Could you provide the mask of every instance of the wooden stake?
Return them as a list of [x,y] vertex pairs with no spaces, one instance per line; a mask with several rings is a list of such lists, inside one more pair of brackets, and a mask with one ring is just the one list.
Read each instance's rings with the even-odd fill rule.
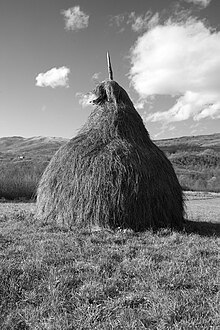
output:
[[109,79],[112,80],[113,80],[113,73],[111,63],[109,52],[107,52],[107,63],[108,69]]

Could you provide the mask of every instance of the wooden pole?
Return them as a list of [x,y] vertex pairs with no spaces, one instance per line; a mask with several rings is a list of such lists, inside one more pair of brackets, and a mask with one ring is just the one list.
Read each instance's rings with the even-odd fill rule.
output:
[[113,73],[111,63],[109,52],[107,52],[107,63],[108,69],[109,79],[112,80],[113,80]]

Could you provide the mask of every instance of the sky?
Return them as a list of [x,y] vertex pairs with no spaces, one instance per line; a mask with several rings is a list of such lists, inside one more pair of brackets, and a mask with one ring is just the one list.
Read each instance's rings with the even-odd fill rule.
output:
[[126,90],[144,121],[146,127],[153,139],[160,139],[196,135],[220,133],[220,0],[120,0],[116,1],[98,0],[1,0],[0,10],[0,137],[11,136],[31,137],[36,136],[56,136],[68,138],[74,137],[85,122],[92,110],[91,100],[92,96],[91,92],[97,83],[107,78],[106,51],[110,52],[115,80]]

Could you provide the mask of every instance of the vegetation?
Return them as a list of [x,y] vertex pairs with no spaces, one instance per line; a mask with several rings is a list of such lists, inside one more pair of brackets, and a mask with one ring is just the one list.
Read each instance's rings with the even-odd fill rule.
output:
[[48,162],[35,162],[35,163],[28,161],[20,161],[18,162],[5,162],[1,164],[0,169],[0,196],[8,200],[23,200],[21,199],[31,200],[35,199],[36,195],[36,188],[40,178]]
[[180,183],[185,190],[194,190],[220,192],[220,153],[210,149],[206,149],[206,150],[198,152],[180,151],[176,153],[167,155],[170,160],[173,164],[179,179]]
[[181,185],[185,190],[206,191],[220,192],[220,134],[214,134],[212,135],[190,137],[184,137],[180,138],[156,141],[157,145],[164,151],[172,163],[173,165]]
[[28,211],[18,210],[9,216],[5,213],[0,219],[0,329],[5,330],[38,330],[73,330],[98,329],[102,330],[119,329],[184,329],[203,330],[220,328],[219,304],[220,258],[219,224],[215,231],[217,236],[208,236],[207,228],[198,234],[192,232],[189,225],[186,233],[182,233],[163,230],[154,233],[150,231],[140,234],[129,231],[104,232],[72,231],[61,231],[52,226],[37,225],[33,215]]
[[[58,148],[68,140],[59,138],[31,138],[27,139],[19,137],[12,137],[10,138],[0,138],[0,198],[15,199],[24,198],[29,199],[36,195],[36,187],[45,168],[51,158]],[[208,191],[220,192],[220,134],[203,136],[187,137],[173,139],[153,141],[166,153],[173,165],[181,185],[185,190]]]
[[[202,222],[187,221],[183,233],[165,229],[155,232],[149,231],[139,234],[127,230],[105,231],[88,231],[75,228],[71,231],[61,230],[51,225],[45,225],[36,220],[34,213],[35,203],[20,204],[0,203],[0,330],[100,330],[121,329],[180,330],[191,329],[195,330],[220,329],[219,307],[220,303],[220,224],[209,222],[218,220],[209,218]],[[0,196],[8,199],[33,197],[40,177],[51,156],[60,145],[52,148],[45,148],[45,140],[35,148],[34,142],[27,147],[23,138],[17,138],[15,148],[13,138],[8,142],[6,137],[1,150],[1,138],[0,143]],[[172,140],[174,150],[170,149],[170,140],[157,143],[167,154],[173,163],[180,181],[191,189],[196,189],[197,181],[202,179],[201,183],[211,180],[216,184],[215,189],[218,190],[219,170],[218,160],[219,154],[217,137],[207,144],[207,138],[197,137],[198,144],[194,150],[184,141]],[[17,143],[23,142],[24,154]],[[194,205],[192,200],[189,208],[191,213]],[[7,211],[14,204],[14,211]],[[206,146],[200,146],[205,138]],[[217,215],[218,208],[214,208]],[[207,185],[205,189],[212,187]]]
[[0,138],[0,198],[4,198],[9,200],[20,199],[35,199],[36,195],[36,188],[42,174],[49,162],[51,158],[60,146],[68,140],[60,138],[51,138],[37,137],[33,138],[11,137]]

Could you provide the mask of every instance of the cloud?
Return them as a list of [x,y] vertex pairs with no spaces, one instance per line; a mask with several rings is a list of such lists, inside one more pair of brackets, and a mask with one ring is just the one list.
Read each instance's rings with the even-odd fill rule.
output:
[[131,27],[133,31],[138,32],[145,30],[150,29],[157,25],[159,21],[159,15],[160,14],[156,13],[153,15],[151,11],[148,11],[144,14],[146,15],[141,15],[137,16],[134,11],[129,15],[128,24],[131,23]]
[[145,103],[147,103],[143,100],[139,100],[138,102],[134,103],[134,105],[135,109],[140,110],[144,109]]
[[95,81],[93,82],[98,83],[100,80],[100,78],[102,74],[101,72],[96,72],[98,73],[94,73],[92,76],[92,81]]
[[69,87],[68,84],[68,76],[70,72],[70,69],[64,66],[63,67],[57,68],[55,67],[44,73],[39,73],[37,77],[36,78],[36,86],[43,87],[50,87],[55,88],[59,86],[64,87]]
[[189,3],[193,3],[194,5],[198,5],[204,8],[208,6],[210,4],[211,0],[183,0]]
[[125,21],[126,23],[127,18],[127,14],[125,13],[123,14],[119,14],[114,16],[110,16],[110,26],[112,26],[117,25],[115,26],[120,27]]
[[80,92],[77,92],[75,96],[79,98],[79,103],[83,108],[87,107],[92,106],[93,102],[93,101],[96,97],[93,93],[89,93],[85,94]]
[[162,112],[158,112],[151,114],[146,117],[147,120],[156,121],[172,122],[186,120],[192,117],[196,121],[209,117],[213,119],[220,118],[220,101],[218,101],[218,95],[212,95],[204,93],[200,93],[186,92],[184,96],[180,97],[175,105],[170,109],[166,111]]
[[76,31],[82,29],[87,28],[89,23],[89,15],[85,14],[84,12],[80,10],[80,6],[75,6],[63,11],[62,9],[61,14],[65,15],[64,16],[65,20],[65,28],[68,30]]
[[163,25],[159,25],[150,30],[139,37],[131,51],[131,63],[130,78],[133,86],[142,99],[147,99],[153,95],[168,95],[177,97],[176,104],[167,111],[152,113],[147,116],[147,120],[172,122],[185,120],[191,118],[198,120],[209,117],[212,118],[220,118],[220,32],[214,31],[206,27],[203,22],[191,19],[183,23],[173,23],[170,21]]
[[157,13],[153,14],[150,10],[145,13],[146,14],[138,15],[134,12],[128,13],[124,13],[110,17],[110,26],[115,26],[122,29],[120,29],[120,32],[123,32],[125,30],[125,26],[131,26],[131,29],[135,32],[140,32],[144,30],[150,29],[157,25],[159,21],[159,14]]

